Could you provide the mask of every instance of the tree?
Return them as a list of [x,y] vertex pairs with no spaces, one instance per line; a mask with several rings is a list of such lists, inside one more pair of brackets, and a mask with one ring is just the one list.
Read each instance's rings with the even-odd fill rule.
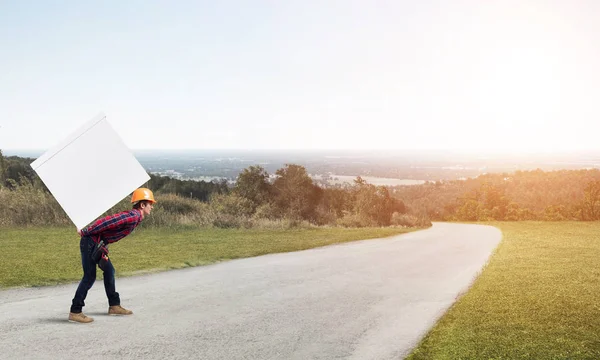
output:
[[507,209],[506,220],[511,221],[517,221],[522,220],[520,217],[520,210],[521,210],[518,204],[513,202],[508,205]]
[[549,221],[560,221],[567,220],[571,217],[570,216],[568,209],[563,205],[551,205],[547,207],[546,208],[544,212],[544,220]]
[[480,217],[480,205],[478,201],[471,199],[465,201],[462,206],[458,208],[458,210],[456,214],[457,220],[470,221],[478,221]]
[[481,184],[480,190],[483,195],[483,209],[487,209],[491,215],[492,218],[496,220],[504,220],[506,216],[508,208],[509,201],[505,198],[504,190],[497,186],[487,183]]
[[393,212],[404,213],[406,212],[404,204],[401,200],[395,199],[391,197],[387,188],[383,186],[377,186],[367,183],[359,177],[355,180],[354,197],[354,210],[357,215],[368,223],[371,222],[379,226],[390,226]]
[[4,180],[4,185],[11,189],[15,189],[12,184],[18,184],[22,183],[22,180],[26,179],[29,184],[41,184],[41,181],[38,176],[30,165],[34,160],[30,158],[23,158],[15,156],[6,157],[2,156],[3,167],[2,176]]
[[600,217],[600,181],[593,181],[588,183],[584,190],[584,198],[581,205],[582,213],[583,220],[598,220]]
[[347,190],[340,188],[327,188],[323,190],[323,195],[321,203],[326,210],[331,213],[335,214],[336,218],[342,217],[345,211],[351,210],[352,206],[352,199],[349,195]]
[[259,166],[251,166],[245,169],[238,175],[236,184],[233,190],[236,194],[251,201],[254,209],[270,200],[271,189],[271,185],[269,182],[269,175],[263,167]]
[[277,177],[273,184],[276,206],[284,213],[292,218],[310,220],[314,219],[315,213],[315,209],[323,193],[322,189],[313,184],[312,180],[308,175],[305,168],[302,166],[291,164],[286,164],[284,168],[278,169],[276,172]]

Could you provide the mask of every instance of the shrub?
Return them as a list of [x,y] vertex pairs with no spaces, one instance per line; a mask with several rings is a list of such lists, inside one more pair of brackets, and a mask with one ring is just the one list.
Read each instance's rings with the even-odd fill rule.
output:
[[315,213],[314,222],[318,225],[336,225],[338,217],[336,215],[335,210],[326,209],[324,205],[320,205],[316,208]]
[[178,214],[187,215],[192,214],[201,210],[203,203],[197,200],[192,199],[179,196],[172,194],[163,194],[156,197],[157,203],[157,208],[163,209],[165,211],[174,214]]
[[345,214],[342,218],[337,220],[337,225],[345,227],[374,227],[378,226],[375,220],[363,214]]
[[210,206],[216,214],[223,214],[230,215],[236,217],[248,217],[252,215],[254,207],[254,205],[251,200],[240,196],[236,194],[230,194],[226,195],[222,194],[217,194],[212,197],[210,202]]
[[215,217],[209,205],[198,200],[187,198],[172,194],[158,194],[156,197],[157,203],[149,217],[143,221],[145,226],[164,227],[170,227],[183,225],[186,226],[211,226]]
[[12,191],[5,188],[0,189],[0,226],[60,225],[67,225],[72,224],[70,220],[53,196],[45,191],[41,188],[36,187],[26,179],[22,179],[20,184],[12,181]]
[[266,219],[271,220],[280,219],[282,216],[281,212],[271,203],[266,203],[257,207],[255,212],[252,217],[255,220],[262,219]]
[[395,212],[392,216],[391,224],[396,226],[411,227],[428,227],[432,225],[430,220],[424,216],[418,216],[407,214],[402,214]]

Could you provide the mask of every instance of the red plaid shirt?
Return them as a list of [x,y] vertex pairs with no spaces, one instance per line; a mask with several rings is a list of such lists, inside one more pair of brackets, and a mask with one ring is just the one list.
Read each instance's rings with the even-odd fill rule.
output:
[[108,243],[113,243],[118,241],[132,232],[139,224],[142,220],[142,214],[140,210],[132,209],[132,210],[122,212],[97,220],[91,225],[81,231],[82,236],[91,236],[96,243],[100,243],[101,239]]

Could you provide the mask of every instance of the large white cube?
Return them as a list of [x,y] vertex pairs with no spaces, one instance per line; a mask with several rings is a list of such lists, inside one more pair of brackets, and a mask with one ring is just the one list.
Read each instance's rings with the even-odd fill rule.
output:
[[149,176],[107,121],[105,114],[100,114],[85,124],[59,144],[45,153],[37,159],[31,165],[78,229],[81,229],[91,222],[141,185],[149,180]]

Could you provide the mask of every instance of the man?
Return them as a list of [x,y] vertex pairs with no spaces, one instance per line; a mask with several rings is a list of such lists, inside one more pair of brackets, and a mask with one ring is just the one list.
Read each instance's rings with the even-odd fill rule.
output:
[[[81,236],[80,245],[83,273],[83,277],[73,298],[69,316],[69,322],[90,323],[94,319],[85,315],[81,310],[85,305],[84,301],[89,290],[96,280],[96,263],[92,257],[92,251],[102,242],[107,246],[118,241],[129,234],[138,226],[145,216],[149,215],[156,202],[151,191],[145,187],[134,190],[131,201],[133,205],[132,210],[122,212],[97,220],[90,226],[77,232]],[[134,312],[121,307],[119,294],[115,290],[115,270],[109,258],[104,255],[102,263],[102,268],[104,276],[104,285],[109,304],[108,315],[130,315]]]

